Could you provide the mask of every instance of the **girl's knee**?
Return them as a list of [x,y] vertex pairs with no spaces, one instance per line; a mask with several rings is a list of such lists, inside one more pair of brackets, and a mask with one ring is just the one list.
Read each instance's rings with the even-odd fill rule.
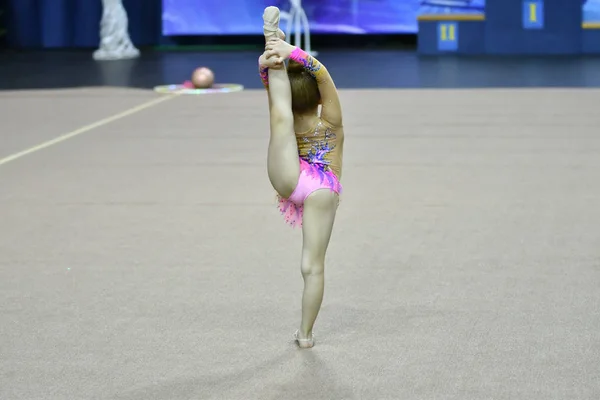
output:
[[301,271],[304,276],[318,275],[322,275],[324,272],[324,261],[319,257],[303,256],[301,266]]

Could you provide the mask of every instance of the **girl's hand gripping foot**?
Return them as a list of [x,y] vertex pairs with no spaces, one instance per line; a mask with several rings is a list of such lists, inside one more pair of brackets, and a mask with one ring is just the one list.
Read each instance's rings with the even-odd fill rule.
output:
[[265,47],[265,53],[268,58],[273,56],[277,56],[284,59],[288,59],[296,47],[280,39],[270,39],[267,43]]
[[272,56],[268,57],[265,51],[259,58],[259,64],[270,69],[280,69],[284,68],[284,62],[286,60],[281,57],[276,56]]

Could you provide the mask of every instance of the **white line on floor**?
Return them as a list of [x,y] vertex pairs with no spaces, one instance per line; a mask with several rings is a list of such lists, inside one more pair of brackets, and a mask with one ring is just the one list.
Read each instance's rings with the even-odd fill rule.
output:
[[169,100],[177,96],[178,95],[170,95],[151,100],[122,112],[106,118],[64,134],[58,137],[27,149],[0,159],[0,166],[25,156],[57,144],[97,128],[121,119]]

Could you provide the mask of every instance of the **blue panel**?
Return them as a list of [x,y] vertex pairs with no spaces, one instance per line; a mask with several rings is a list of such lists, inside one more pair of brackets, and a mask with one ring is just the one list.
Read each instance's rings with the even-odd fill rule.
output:
[[437,35],[438,51],[450,51],[454,52],[458,51],[459,45],[459,27],[458,23],[442,21],[438,23],[437,31]]
[[484,36],[485,30],[485,21],[419,21],[418,53],[425,55],[452,54],[483,54],[485,46]]
[[[524,29],[524,11],[525,6],[523,0],[487,0],[486,5],[486,53],[491,54],[580,54],[582,43],[581,21],[582,17],[582,6],[581,1],[565,0],[544,0],[542,9],[537,3],[535,11],[538,20],[534,24],[530,19],[537,20],[529,15],[527,23],[538,27],[535,29]],[[534,2],[540,0],[530,0],[525,3]],[[541,22],[543,29],[539,28]],[[528,11],[532,11],[528,6]]]
[[544,4],[543,0],[524,0],[523,3],[522,15],[523,23],[523,29],[544,29]]
[[584,29],[582,33],[582,52],[585,54],[600,54],[600,29]]

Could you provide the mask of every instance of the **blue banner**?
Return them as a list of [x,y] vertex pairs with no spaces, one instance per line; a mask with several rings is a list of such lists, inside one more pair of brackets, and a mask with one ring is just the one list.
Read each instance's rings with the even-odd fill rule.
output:
[[418,15],[427,15],[431,16],[436,15],[485,15],[485,8],[486,0],[420,0]]
[[[418,33],[417,16],[452,15],[485,15],[486,0],[330,0],[325,2],[321,0],[303,0],[302,5],[305,12],[312,32],[317,33],[367,34],[396,33]],[[184,35],[241,35],[262,33],[262,13],[265,7],[271,5],[277,6],[283,11],[290,11],[290,0],[227,0],[225,6],[223,0],[163,0],[163,34],[167,36]],[[584,26],[600,28],[600,0],[580,0],[582,4],[582,19]],[[283,20],[282,25],[285,29],[287,21]]]
[[[319,33],[366,34],[405,33],[416,33],[418,29],[417,24],[417,16],[420,4],[417,0],[302,0],[302,6],[307,16],[311,32]],[[163,34],[167,36],[186,35],[233,35],[258,34],[262,33],[262,14],[265,7],[273,5],[278,7],[283,11],[289,11],[291,6],[288,0],[163,0]],[[287,21],[282,21],[281,26],[285,28]]]
[[583,4],[583,17],[582,19],[584,24],[595,24],[600,25],[600,0],[582,0]]

